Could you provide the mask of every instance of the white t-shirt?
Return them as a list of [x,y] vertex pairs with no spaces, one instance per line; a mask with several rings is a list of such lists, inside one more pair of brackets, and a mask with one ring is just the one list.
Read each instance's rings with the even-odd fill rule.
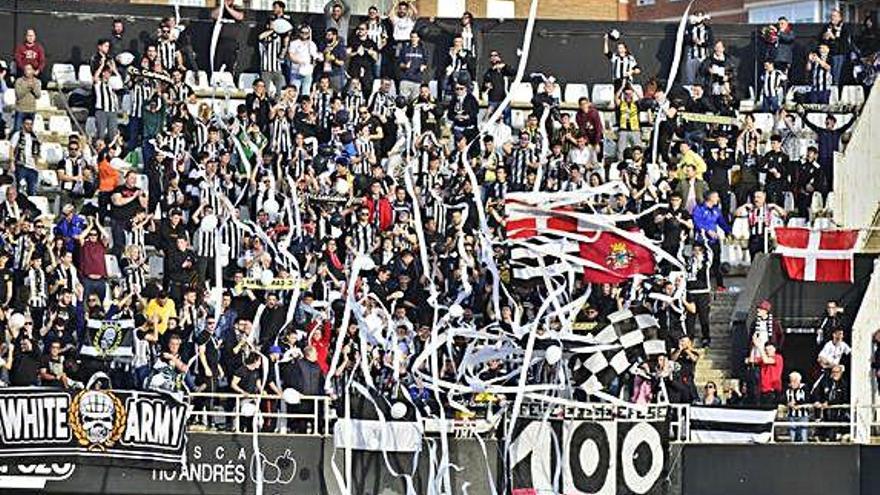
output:
[[288,50],[288,55],[291,60],[291,70],[300,75],[310,75],[314,69],[314,64],[310,62],[308,63],[298,64],[293,61],[295,59],[312,61],[318,54],[317,47],[313,41],[297,39],[290,43]]
[[410,41],[410,35],[415,25],[415,20],[411,17],[392,17],[393,29],[393,38],[395,42]]
[[833,341],[828,341],[819,353],[819,357],[828,362],[834,365],[839,364],[843,355],[852,353],[849,345],[842,341],[839,344],[835,345]]

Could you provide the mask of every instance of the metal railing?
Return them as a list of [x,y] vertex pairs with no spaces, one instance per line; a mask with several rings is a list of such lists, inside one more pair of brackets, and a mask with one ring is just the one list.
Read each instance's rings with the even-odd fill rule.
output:
[[[260,405],[271,404],[271,410],[260,410],[259,426],[263,434],[279,434],[325,436],[332,435],[332,424],[337,418],[330,396],[302,396],[300,404],[287,404],[282,396],[263,394],[260,401]],[[789,416],[787,406],[779,405],[772,427],[771,443],[793,442],[792,429],[805,429],[809,441],[840,442],[851,442],[856,436],[856,407],[849,405],[819,406],[808,404],[798,408],[810,410],[807,420],[797,420]],[[232,432],[251,432],[253,417],[245,403],[256,404],[255,398],[233,393],[192,393],[191,431],[199,431],[199,426],[213,425],[217,431]],[[666,405],[650,404],[639,407],[647,411],[659,408],[668,408],[666,415],[669,421],[670,434],[669,441],[675,443],[698,443],[691,439],[690,420],[690,404],[672,404]],[[447,420],[447,431],[461,437],[486,434],[498,425],[484,418]],[[870,423],[871,437],[880,436],[880,405],[862,406],[870,410]],[[424,431],[429,434],[441,430],[438,418],[426,418],[424,422]],[[836,410],[846,411],[839,420],[834,421],[822,418],[823,413]],[[595,416],[596,421],[631,420],[635,418]],[[593,405],[583,408],[587,411],[594,408],[607,409],[606,405]]]
[[[331,406],[331,399],[326,396],[301,396],[299,404],[287,404],[281,395],[264,394],[260,396],[259,427],[263,433],[322,435],[331,435],[330,425],[331,419],[335,418],[335,411]],[[256,397],[232,393],[216,393],[194,392],[190,394],[192,406],[190,429],[196,431],[199,425],[212,429],[233,432],[251,431],[253,416],[248,409],[255,409],[257,405]],[[272,409],[268,411],[262,409],[267,403]]]

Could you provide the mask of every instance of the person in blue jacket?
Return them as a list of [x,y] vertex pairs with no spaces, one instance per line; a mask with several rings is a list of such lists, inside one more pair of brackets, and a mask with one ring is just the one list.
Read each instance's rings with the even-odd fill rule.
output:
[[725,234],[730,234],[731,228],[722,210],[718,192],[710,191],[703,203],[696,206],[692,214],[696,238],[696,242],[704,242],[712,250],[713,258],[711,271],[716,283],[716,291],[721,292],[725,291],[722,272],[720,267],[721,263],[721,242]]

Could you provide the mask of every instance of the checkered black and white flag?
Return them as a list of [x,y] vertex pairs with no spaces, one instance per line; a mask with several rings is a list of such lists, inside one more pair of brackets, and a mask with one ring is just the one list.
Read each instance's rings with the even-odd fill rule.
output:
[[629,309],[610,314],[608,318],[610,323],[595,336],[596,343],[613,346],[611,349],[587,354],[573,354],[570,359],[571,377],[573,384],[581,388],[588,393],[593,393],[607,389],[618,376],[631,371],[650,357],[666,353],[666,346],[663,340],[657,338],[658,322],[651,314],[633,314]]

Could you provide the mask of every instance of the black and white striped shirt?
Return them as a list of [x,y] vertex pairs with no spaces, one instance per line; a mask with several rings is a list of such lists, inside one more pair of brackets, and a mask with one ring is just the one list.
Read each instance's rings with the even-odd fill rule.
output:
[[148,266],[144,263],[136,263],[124,258],[122,270],[124,283],[126,290],[136,295],[140,295],[141,291],[145,287],[146,279],[148,272]]
[[622,57],[615,53],[610,58],[612,70],[612,80],[616,81],[622,79],[628,79],[631,71],[638,66],[636,59],[631,55],[626,55]]
[[266,72],[281,72],[281,54],[283,46],[283,42],[282,37],[276,34],[272,34],[267,38],[260,41],[259,46],[260,53],[261,71]]
[[284,116],[277,116],[272,122],[270,130],[271,148],[274,152],[284,156],[288,156],[293,147],[293,138],[291,122]]
[[358,155],[362,159],[353,165],[353,172],[358,175],[369,175],[371,170],[371,162],[369,161],[369,157],[375,157],[375,145],[370,139],[358,138],[355,143]]
[[537,161],[537,154],[535,149],[531,147],[517,147],[512,154],[510,164],[510,174],[509,174],[511,185],[517,188],[521,188],[526,184],[529,171],[529,164],[533,162]]
[[774,69],[773,71],[763,73],[761,94],[765,98],[775,97],[780,98],[784,95],[784,88],[786,79],[786,75],[782,72]]
[[690,48],[690,54],[692,58],[702,61],[708,56],[708,36],[709,34],[707,28],[704,24],[700,23],[692,26],[690,30],[691,41],[693,42]]
[[160,40],[158,44],[158,51],[160,63],[165,70],[170,70],[176,66],[176,61],[178,49],[175,41],[169,40]]
[[30,290],[30,296],[28,300],[28,305],[33,308],[46,308],[48,304],[47,289],[47,285],[45,273],[41,268],[30,268],[28,272],[28,282]]
[[134,83],[131,94],[132,96],[132,104],[131,115],[132,117],[141,118],[148,102],[155,92],[155,86],[150,80],[143,79]]
[[318,91],[314,93],[313,98],[315,113],[317,117],[318,125],[320,128],[325,129],[329,128],[332,109],[332,105],[331,105],[333,94],[329,89],[328,91]]
[[[63,168],[65,174],[72,177],[81,176],[86,163],[83,157],[72,158],[68,156],[64,160],[61,168]],[[70,181],[64,181],[61,185],[62,189],[66,191],[73,191],[79,183],[80,186],[80,193],[81,191],[81,182],[77,183]]]
[[369,107],[370,112],[375,115],[389,118],[392,114],[394,107],[394,97],[389,94],[378,91],[372,95]]
[[358,253],[370,253],[377,244],[377,229],[375,225],[371,223],[356,223],[352,228],[352,232],[351,234],[354,247]]
[[102,111],[110,113],[114,113],[119,111],[119,103],[117,95],[110,86],[109,82],[103,81],[99,81],[94,84],[95,104],[96,111]]
[[362,93],[359,91],[349,91],[345,97],[344,104],[349,113],[350,119],[350,123],[356,125],[361,123],[359,112],[360,107],[366,103]]
[[242,240],[246,232],[251,233],[249,228],[240,223],[227,218],[220,227],[219,232],[220,238],[222,243],[229,247],[229,260],[238,259],[242,253]]
[[[812,91],[829,91],[833,84],[833,79],[830,66],[830,64],[828,69],[825,68],[817,62],[811,63],[811,75]],[[820,56],[823,62],[830,63],[827,59],[827,57],[822,57]]]
[[207,258],[211,258],[215,257],[218,232],[217,229],[209,230],[203,228],[199,228],[194,233],[194,248],[197,256]]
[[159,145],[159,149],[176,157],[184,154],[187,150],[187,141],[185,136],[182,133],[177,135],[165,134],[161,134],[156,138]]

